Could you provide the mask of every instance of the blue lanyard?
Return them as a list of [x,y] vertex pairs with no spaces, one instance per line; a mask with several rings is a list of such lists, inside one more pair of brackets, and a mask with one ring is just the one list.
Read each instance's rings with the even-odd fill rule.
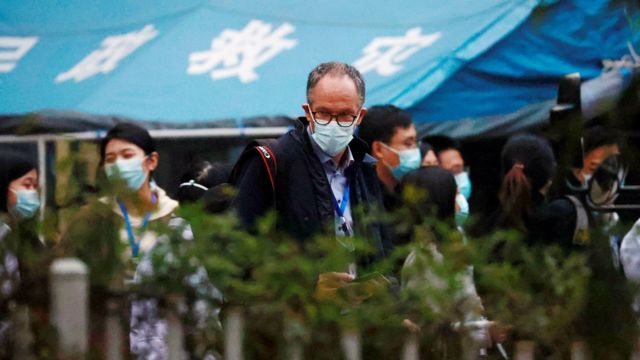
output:
[[[121,210],[124,219],[133,257],[137,259],[139,252],[140,242],[136,242],[135,236],[133,230],[128,214],[128,212],[126,208],[122,202],[118,200],[118,204]],[[152,212],[148,211],[144,216],[141,228],[142,233],[146,228]],[[157,200],[155,194],[152,193],[152,204],[155,205]]]
[[344,191],[342,200],[340,204],[338,204],[338,202],[335,196],[332,191],[332,197],[336,213],[341,219],[344,218],[344,213],[348,204],[350,197],[350,188],[348,184],[347,184]]
[[[349,237],[353,236],[350,224],[348,224],[346,219],[344,215],[346,208],[350,199],[350,188],[348,184],[347,184],[344,191],[342,200],[339,205],[332,191],[332,197],[335,211],[339,218],[339,226],[343,233],[345,237]],[[355,247],[352,243],[345,242],[338,240],[340,243],[342,245],[350,251],[354,251]]]

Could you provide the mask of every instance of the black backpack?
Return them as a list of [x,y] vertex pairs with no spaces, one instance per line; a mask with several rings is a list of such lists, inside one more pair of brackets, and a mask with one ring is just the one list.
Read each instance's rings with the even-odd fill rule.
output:
[[257,153],[259,157],[262,161],[262,164],[265,168],[268,175],[272,190],[272,194],[275,198],[277,169],[277,159],[274,150],[277,144],[277,139],[263,139],[261,140],[255,140],[248,144],[243,151],[233,168],[230,175],[228,182],[233,185],[237,185],[240,179],[239,178],[243,168],[247,166],[248,160],[255,157]]

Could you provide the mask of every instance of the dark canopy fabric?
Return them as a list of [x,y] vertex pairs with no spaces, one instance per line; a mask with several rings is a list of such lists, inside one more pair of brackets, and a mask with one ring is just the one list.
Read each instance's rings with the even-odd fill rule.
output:
[[[584,81],[598,78],[604,69],[619,71],[623,56],[631,57],[630,47],[638,43],[637,15],[625,7],[625,2],[602,0],[568,0],[548,2],[538,7],[523,23],[481,55],[463,65],[460,69],[439,87],[408,109],[419,123],[432,123],[446,121],[463,121],[460,125],[473,130],[465,125],[466,119],[475,118],[481,121],[495,119],[498,115],[501,119],[522,120],[525,126],[533,121],[531,110],[556,97],[558,83],[561,77],[570,73],[579,73]],[[608,86],[605,80],[586,90],[588,96],[599,89]],[[627,62],[632,66],[637,63],[637,59],[629,58]],[[435,126],[441,128],[452,128],[454,124]],[[628,72],[623,74],[627,84]],[[482,131],[485,126],[480,125],[478,130]],[[516,116],[522,114],[522,119]]]

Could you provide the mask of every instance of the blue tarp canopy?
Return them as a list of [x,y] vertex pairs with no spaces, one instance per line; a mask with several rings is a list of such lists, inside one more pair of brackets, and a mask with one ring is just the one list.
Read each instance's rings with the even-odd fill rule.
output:
[[411,110],[418,122],[434,124],[445,121],[510,114],[526,106],[553,98],[558,77],[575,70],[592,77],[599,73],[601,58],[618,58],[627,52],[627,41],[632,37],[623,8],[602,0],[568,0],[559,2],[538,0],[419,0],[394,2],[369,0],[307,2],[292,0],[269,1],[231,0],[129,0],[44,2],[39,0],[6,0],[0,3],[0,114],[21,114],[49,109],[78,111],[99,115],[114,114],[142,120],[182,125],[198,122],[271,116],[299,116],[305,99],[306,76],[320,62],[335,60],[351,63],[361,70],[367,83],[367,106],[389,103]]
[[630,80],[639,59],[631,56],[633,47],[638,45],[638,23],[637,12],[623,6],[622,2],[603,0],[564,0],[541,5],[519,26],[480,55],[462,66],[436,89],[411,106],[410,110],[424,132],[446,134],[459,137],[480,134],[504,135],[536,125],[547,119],[550,108],[554,105],[558,87],[558,80],[564,75],[577,72],[585,82],[582,89],[583,101],[582,105],[586,117],[595,116],[600,109],[596,109],[621,93]]

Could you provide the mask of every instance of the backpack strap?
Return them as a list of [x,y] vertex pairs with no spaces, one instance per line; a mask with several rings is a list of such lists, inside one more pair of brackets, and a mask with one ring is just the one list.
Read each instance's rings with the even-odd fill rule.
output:
[[276,186],[276,179],[275,177],[277,173],[277,160],[274,153],[271,148],[266,145],[259,145],[253,147],[259,154],[267,171],[272,189],[275,194]]
[[589,218],[586,210],[584,206],[580,200],[576,196],[572,195],[566,195],[565,197],[573,204],[576,210],[576,222],[573,239],[574,243],[585,245],[589,243]]
[[246,166],[246,162],[251,158],[256,156],[257,153],[268,175],[273,194],[275,196],[276,187],[277,165],[277,159],[274,150],[273,150],[277,142],[277,139],[266,139],[262,140],[255,140],[247,145],[234,166],[231,172],[228,182],[235,185],[238,183],[241,170]]

